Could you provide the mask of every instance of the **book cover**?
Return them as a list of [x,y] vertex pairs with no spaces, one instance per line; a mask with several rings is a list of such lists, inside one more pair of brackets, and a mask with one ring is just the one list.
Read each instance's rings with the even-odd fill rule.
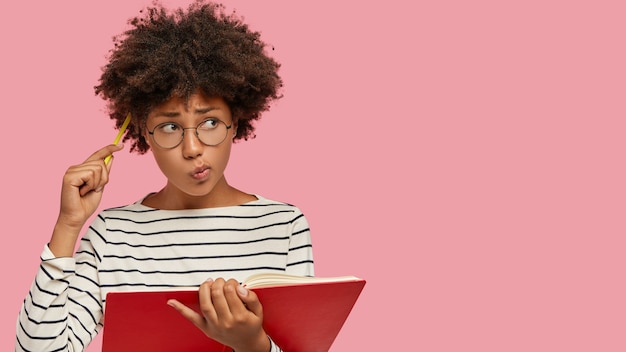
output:
[[[264,330],[285,352],[327,352],[347,319],[365,284],[365,280],[354,277],[342,277],[333,279],[313,278],[308,283],[305,277],[303,282],[291,283],[255,288],[251,285],[245,285],[255,292],[263,306],[264,316]],[[170,351],[190,352],[201,351],[231,351],[231,349],[209,338],[171,307],[166,304],[167,300],[173,298],[199,312],[197,290],[181,290],[128,292],[112,292],[107,295],[103,335],[103,352]]]

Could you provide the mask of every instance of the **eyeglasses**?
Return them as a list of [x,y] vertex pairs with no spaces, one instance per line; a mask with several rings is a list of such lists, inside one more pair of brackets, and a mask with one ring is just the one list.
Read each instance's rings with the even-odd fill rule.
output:
[[157,145],[166,149],[171,149],[176,147],[183,141],[185,130],[189,129],[194,130],[197,137],[202,143],[208,146],[215,146],[220,144],[226,139],[228,132],[232,125],[227,125],[221,120],[214,118],[210,118],[203,121],[194,128],[185,128],[178,124],[173,122],[165,122],[157,125],[153,130],[148,132],[152,137]]

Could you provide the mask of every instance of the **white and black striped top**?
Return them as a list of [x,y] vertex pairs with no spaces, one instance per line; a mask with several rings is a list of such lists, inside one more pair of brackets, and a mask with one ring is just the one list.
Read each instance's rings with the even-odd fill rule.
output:
[[208,278],[234,278],[241,282],[248,276],[255,273],[273,271],[313,277],[313,261],[309,227],[306,219],[297,207],[256,196],[257,200],[238,206],[188,210],[160,210],[147,207],[138,202],[127,206],[105,210],[97,216],[82,239],[74,258],[55,258],[46,245],[42,254],[40,269],[24,303],[17,322],[16,351],[82,351],[101,329],[106,294],[111,291],[157,290],[167,288],[197,286]]

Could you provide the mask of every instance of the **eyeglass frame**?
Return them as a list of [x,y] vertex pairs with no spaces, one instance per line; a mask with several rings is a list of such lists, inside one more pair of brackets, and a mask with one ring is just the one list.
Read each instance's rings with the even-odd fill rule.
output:
[[[179,146],[183,142],[185,134],[185,130],[195,130],[195,135],[198,140],[203,144],[207,146],[217,146],[224,142],[227,138],[228,130],[232,128],[233,124],[228,125],[223,121],[215,117],[211,117],[203,120],[195,127],[185,127],[175,122],[163,122],[158,124],[150,131],[146,124],[146,129],[148,133],[152,138],[156,144],[160,147],[164,149],[173,149]],[[198,132],[198,128],[207,121],[214,120],[225,125],[226,129],[226,132],[223,139],[219,143],[213,144],[209,144],[204,142],[200,137]],[[171,124],[176,125],[182,130],[181,138],[177,144],[171,147],[164,147],[159,144],[154,136],[154,131],[159,127],[167,124]]]

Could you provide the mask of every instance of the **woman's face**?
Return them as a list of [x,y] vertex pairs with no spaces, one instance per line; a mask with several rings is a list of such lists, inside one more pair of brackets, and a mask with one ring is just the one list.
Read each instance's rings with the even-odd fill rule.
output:
[[[224,172],[228,163],[234,134],[236,130],[229,107],[221,97],[209,97],[200,92],[196,92],[187,100],[177,97],[171,99],[153,109],[147,116],[145,138],[160,169],[167,179],[167,185],[162,191],[167,193],[167,198],[187,204],[190,199],[218,194],[228,186],[224,178]],[[220,143],[216,145],[206,145],[211,144]]]

